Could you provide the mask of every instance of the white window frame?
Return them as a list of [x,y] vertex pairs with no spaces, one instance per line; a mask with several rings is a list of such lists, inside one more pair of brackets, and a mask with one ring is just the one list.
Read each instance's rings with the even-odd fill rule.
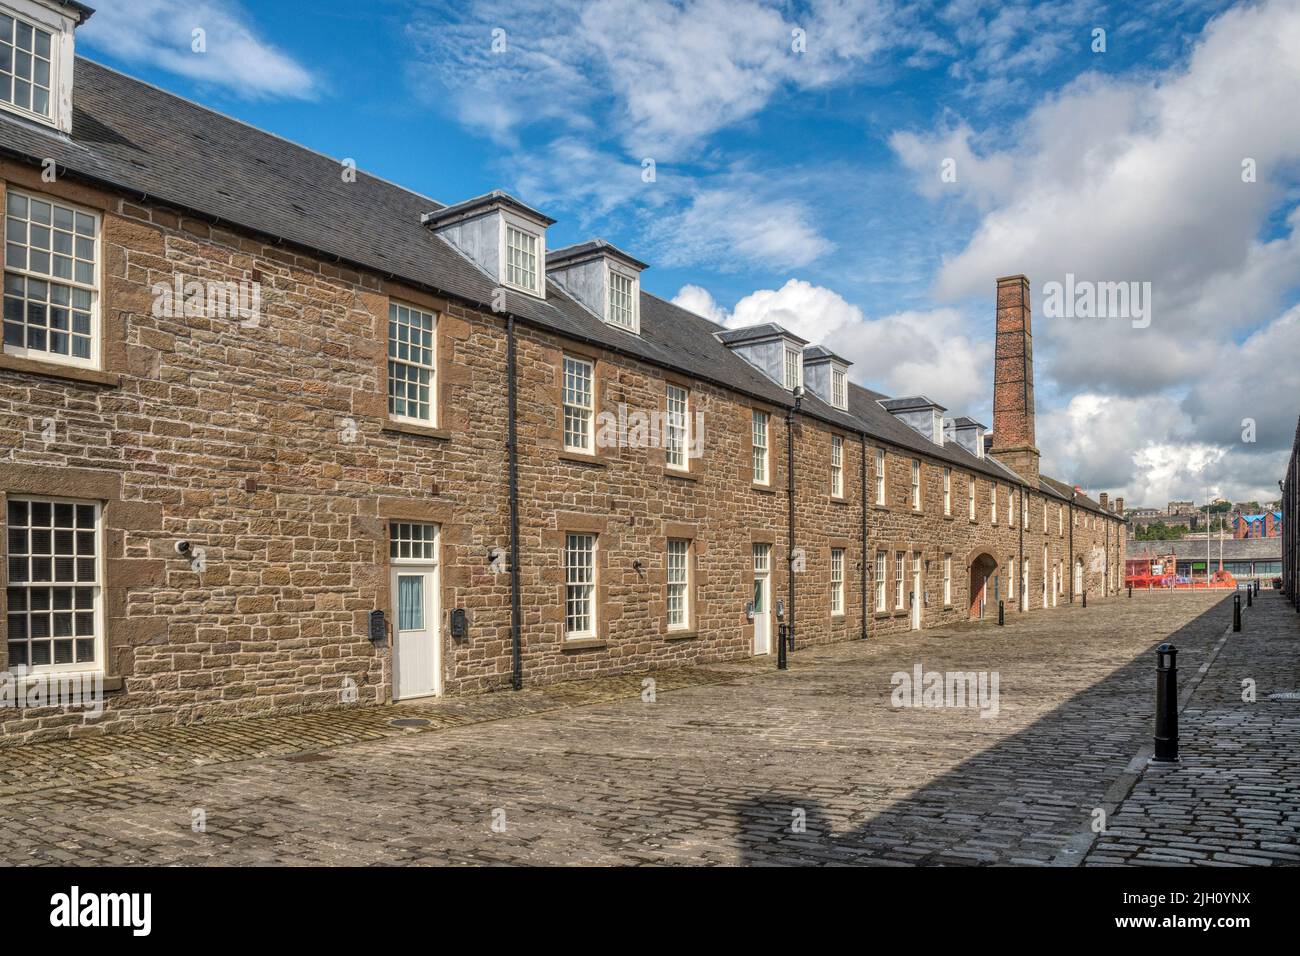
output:
[[785,389],[792,390],[802,385],[803,378],[802,373],[802,351],[787,345],[784,349],[783,379]]
[[888,552],[884,550],[876,550],[876,563],[874,571],[875,597],[875,604],[877,613],[887,612],[887,586]]
[[688,471],[690,463],[690,389],[668,381],[665,390],[665,461],[668,468],[679,471]]
[[[598,534],[586,532],[566,532],[562,561],[564,572],[565,591],[564,620],[564,640],[592,639],[597,635]],[[571,628],[571,623],[585,617],[587,627]],[[584,556],[585,560],[576,564],[571,560],[575,555]]]
[[976,521],[976,479],[972,476],[968,476],[968,503],[969,521]]
[[[639,275],[617,268],[611,264],[606,264],[606,323],[617,329],[639,335]],[[626,323],[616,320],[615,297],[616,279],[628,282],[628,313]]]
[[943,560],[943,602],[946,607],[952,605],[952,553],[945,553]]
[[885,506],[887,493],[886,482],[886,470],[887,452],[882,448],[877,448],[875,454],[875,505],[880,506]]
[[[5,507],[5,546],[6,562],[10,557],[7,536],[12,527],[7,514],[9,502],[27,502],[29,510],[32,503],[66,504],[74,506],[74,525],[76,506],[90,506],[94,508],[95,583],[91,585],[93,592],[94,659],[90,662],[76,662],[75,636],[73,636],[73,663],[53,664],[53,626],[48,637],[51,643],[51,664],[33,665],[29,659],[25,666],[28,674],[103,674],[106,655],[104,593],[106,585],[105,535],[103,524],[104,509],[102,501],[43,495],[14,494],[8,497]],[[33,589],[48,589],[52,592],[60,588],[74,589],[84,585],[80,582],[32,581],[15,582],[6,575],[6,588],[27,591],[26,611],[15,611],[11,602],[7,604],[7,612],[12,615],[25,614],[30,629],[31,593]],[[6,619],[5,641],[12,636]],[[31,636],[29,628],[26,640],[30,651]],[[75,594],[74,607],[68,610],[73,614],[75,627]],[[17,665],[10,657],[10,669]],[[52,541],[51,555],[52,565],[54,548]],[[30,529],[30,510],[27,524]],[[53,599],[49,610],[53,613]],[[29,537],[29,559],[31,554]]]
[[1013,554],[1008,560],[1008,580],[1007,587],[1008,591],[1007,600],[1014,600],[1016,591],[1016,560]]
[[843,616],[845,612],[845,587],[844,576],[845,548],[832,548],[830,552],[830,610],[832,616]]
[[[562,358],[561,387],[562,443],[565,451],[586,454],[595,454],[595,363],[588,359],[566,354]],[[584,444],[574,444],[570,439],[570,421],[584,423],[585,439]],[[584,396],[579,388],[570,386],[571,375],[574,382],[578,383],[585,379],[586,384],[585,405],[579,402]],[[585,369],[585,375],[578,374]],[[576,434],[576,428],[571,431]]]
[[[17,24],[21,23],[48,35],[50,44],[47,111],[43,114],[31,108],[21,106],[9,99],[0,99],[0,108],[34,121],[68,131],[70,126],[65,127],[61,95],[70,85],[63,75],[63,66],[70,61],[71,50],[70,21],[56,13],[38,8],[31,11],[31,5],[21,4],[25,11],[19,12],[14,8],[20,4],[5,4],[0,7],[0,12],[15,21],[5,42],[11,42],[11,66],[9,71],[0,74],[0,79],[9,78],[11,91],[14,82],[19,80],[15,67]],[[24,82],[35,88],[35,72],[36,42],[33,34],[31,79]]]
[[952,500],[951,489],[952,469],[945,466],[943,476],[943,512],[945,516],[951,516],[952,512]]
[[[500,281],[503,286],[540,298],[545,298],[546,262],[545,229],[503,209],[500,215],[499,245]],[[512,230],[533,240],[536,272],[532,286],[511,280],[510,235]]]
[[901,610],[905,608],[905,591],[904,582],[907,558],[907,553],[903,551],[895,551],[894,561],[895,567],[895,574],[894,578],[895,586],[895,610]]
[[1058,537],[1064,537],[1064,532],[1063,517],[1064,509],[1063,505],[1058,505]]
[[[4,354],[41,362],[98,370],[102,369],[102,336],[101,297],[103,266],[102,217],[96,211],[62,199],[23,189],[10,187],[6,192],[5,211],[5,243],[3,272],[6,277],[10,274],[23,277],[24,283],[31,280],[88,292],[90,296],[90,356],[85,358],[31,349],[26,346],[27,323],[23,321],[24,346],[0,344]],[[8,207],[8,196],[19,196],[26,199],[28,212],[25,222],[26,236],[22,246],[28,251],[27,260],[30,266],[31,201],[64,207],[74,213],[74,251],[76,238],[75,227],[75,215],[79,214],[93,219],[94,266],[92,283],[88,285],[73,279],[65,279],[24,268],[8,266],[8,246],[11,242]],[[0,343],[3,343],[3,329],[0,329]],[[53,231],[53,208],[50,227]],[[52,242],[49,255],[54,255]],[[47,322],[49,305],[47,300]]]
[[996,482],[990,482],[990,519],[991,525],[997,526],[998,522],[997,493],[997,486]]
[[690,539],[673,538],[668,540],[665,558],[666,601],[667,630],[672,631],[689,630],[692,618],[692,563],[693,543]]
[[1008,486],[1007,492],[1008,510],[1008,527],[1015,528],[1015,501],[1012,487]]
[[911,466],[911,506],[914,511],[920,511],[922,507],[921,484],[921,463],[920,459],[912,459]]
[[832,406],[843,410],[847,408],[847,374],[844,370],[831,366],[831,388]]
[[844,496],[843,465],[843,437],[836,435],[831,435],[831,462],[830,466],[831,484],[831,496],[841,500]]
[[[438,313],[403,302],[390,301],[386,349],[386,358],[388,369],[388,416],[390,420],[432,427],[436,427],[439,416],[438,393]],[[429,372],[429,418],[397,413],[393,411],[393,365],[400,365]],[[405,358],[394,356],[394,327],[400,325],[402,309],[415,315],[432,319],[430,358],[429,363],[412,359],[409,355]]]
[[752,458],[752,480],[754,484],[768,485],[770,480],[769,423],[769,413],[753,409],[751,422]]

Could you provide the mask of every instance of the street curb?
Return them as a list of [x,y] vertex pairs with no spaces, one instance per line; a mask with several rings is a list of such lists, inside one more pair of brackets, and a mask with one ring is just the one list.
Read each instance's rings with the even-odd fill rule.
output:
[[[1154,744],[1145,744],[1135,755],[1123,773],[1118,776],[1107,789],[1100,803],[1108,821],[1131,793],[1143,775],[1154,753]],[[1098,836],[1103,835],[1093,831],[1090,823],[1070,838],[1049,865],[1055,867],[1078,867],[1082,865]],[[1231,621],[1226,627],[1223,634],[1212,647],[1206,659],[1179,694],[1178,710],[1180,714],[1187,708],[1194,694],[1233,633]]]

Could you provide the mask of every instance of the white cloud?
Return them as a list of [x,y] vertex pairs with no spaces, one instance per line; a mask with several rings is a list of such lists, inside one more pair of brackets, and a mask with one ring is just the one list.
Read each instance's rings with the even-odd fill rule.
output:
[[658,250],[657,263],[667,266],[713,267],[721,271],[737,271],[750,264],[780,269],[805,266],[834,249],[833,244],[819,233],[811,209],[801,200],[761,194],[761,190],[736,183],[697,189],[682,209],[658,214],[646,227],[645,240]]
[[[519,126],[559,120],[571,128],[610,130],[630,154],[674,161],[719,129],[744,121],[765,107],[780,90],[815,88],[841,81],[874,56],[911,21],[877,0],[813,0],[799,17],[781,5],[750,0],[477,0],[453,12],[440,3],[415,14],[410,33],[422,60],[415,71],[421,82],[447,90],[458,119],[504,142],[513,142]],[[492,29],[504,30],[505,51],[492,52]],[[805,31],[805,52],[793,50],[794,29]]]
[[[1233,334],[1271,319],[1300,275],[1300,214],[1293,213],[1276,236],[1264,239],[1266,222],[1281,201],[1300,155],[1300,127],[1293,110],[1300,96],[1300,2],[1278,1],[1233,9],[1211,23],[1185,66],[1145,80],[1086,76],[1037,107],[1022,124],[1004,132],[985,131],[982,139],[1013,144],[999,151],[979,151],[968,127],[950,125],[929,135],[900,134],[892,141],[901,160],[917,173],[921,191],[933,196],[939,157],[958,154],[970,175],[951,193],[989,209],[965,248],[944,262],[935,285],[940,296],[959,299],[986,291],[990,276],[1024,272],[1032,278],[1036,299],[1044,283],[1071,274],[1084,279],[1151,281],[1156,308],[1151,328],[1136,329],[1126,322],[1066,321],[1036,316],[1036,342],[1054,356],[1053,373],[1064,390],[1106,385],[1127,393],[1153,392],[1184,381],[1230,348]],[[1258,164],[1259,182],[1242,182],[1242,160],[1248,156]],[[1112,347],[1096,349],[1099,338]]]
[[673,302],[732,328],[773,321],[815,344],[823,344],[853,363],[849,377],[867,386],[894,396],[925,394],[949,408],[951,414],[980,414],[990,400],[992,351],[989,343],[972,341],[964,332],[965,319],[957,309],[945,308],[927,311],[902,311],[873,320],[833,290],[792,278],[778,290],[760,289],[740,299],[731,311],[722,308],[706,290],[692,284],[681,288]]
[[[93,17],[78,32],[79,41],[132,64],[153,66],[202,82],[224,87],[247,98],[312,98],[319,92],[319,80],[308,68],[256,35],[247,12],[231,0],[98,0]],[[192,47],[194,29],[204,30],[205,52],[196,52]]]

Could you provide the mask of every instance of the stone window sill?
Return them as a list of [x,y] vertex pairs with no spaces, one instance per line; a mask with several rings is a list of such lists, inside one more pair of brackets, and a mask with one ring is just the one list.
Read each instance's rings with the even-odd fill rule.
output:
[[430,426],[425,426],[407,422],[393,420],[389,419],[385,423],[382,430],[387,433],[401,434],[432,438],[439,440],[450,440],[452,436],[448,430]]
[[690,482],[699,482],[699,475],[690,471],[676,469],[665,467],[663,471],[664,476]]
[[87,368],[23,358],[0,353],[0,370],[19,372],[81,383],[113,387],[118,387],[121,383],[121,375]]
[[597,456],[580,452],[568,451],[561,451],[558,456],[560,461],[602,468],[607,467],[606,462]]
[[698,631],[693,628],[689,629],[671,630],[665,632],[663,636],[665,641],[680,641],[698,639]]
[[764,484],[752,483],[751,486],[752,490],[765,494],[775,495],[777,490],[770,485]]
[[562,651],[566,652],[598,649],[607,647],[607,641],[601,638],[582,638],[584,639],[563,640]]

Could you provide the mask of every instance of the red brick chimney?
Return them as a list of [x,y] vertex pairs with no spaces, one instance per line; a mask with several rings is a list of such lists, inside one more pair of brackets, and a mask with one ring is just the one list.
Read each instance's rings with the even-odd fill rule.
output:
[[1110,510],[1109,501],[1109,496],[1107,492],[1101,492],[1099,498],[1099,502],[1102,509],[1108,511]]
[[1039,480],[1039,451],[1036,446],[1029,281],[1024,274],[999,278],[997,284],[996,322],[992,454],[1034,486]]
[[1117,497],[1115,504],[1115,512],[1122,517],[1124,513],[1124,497]]

